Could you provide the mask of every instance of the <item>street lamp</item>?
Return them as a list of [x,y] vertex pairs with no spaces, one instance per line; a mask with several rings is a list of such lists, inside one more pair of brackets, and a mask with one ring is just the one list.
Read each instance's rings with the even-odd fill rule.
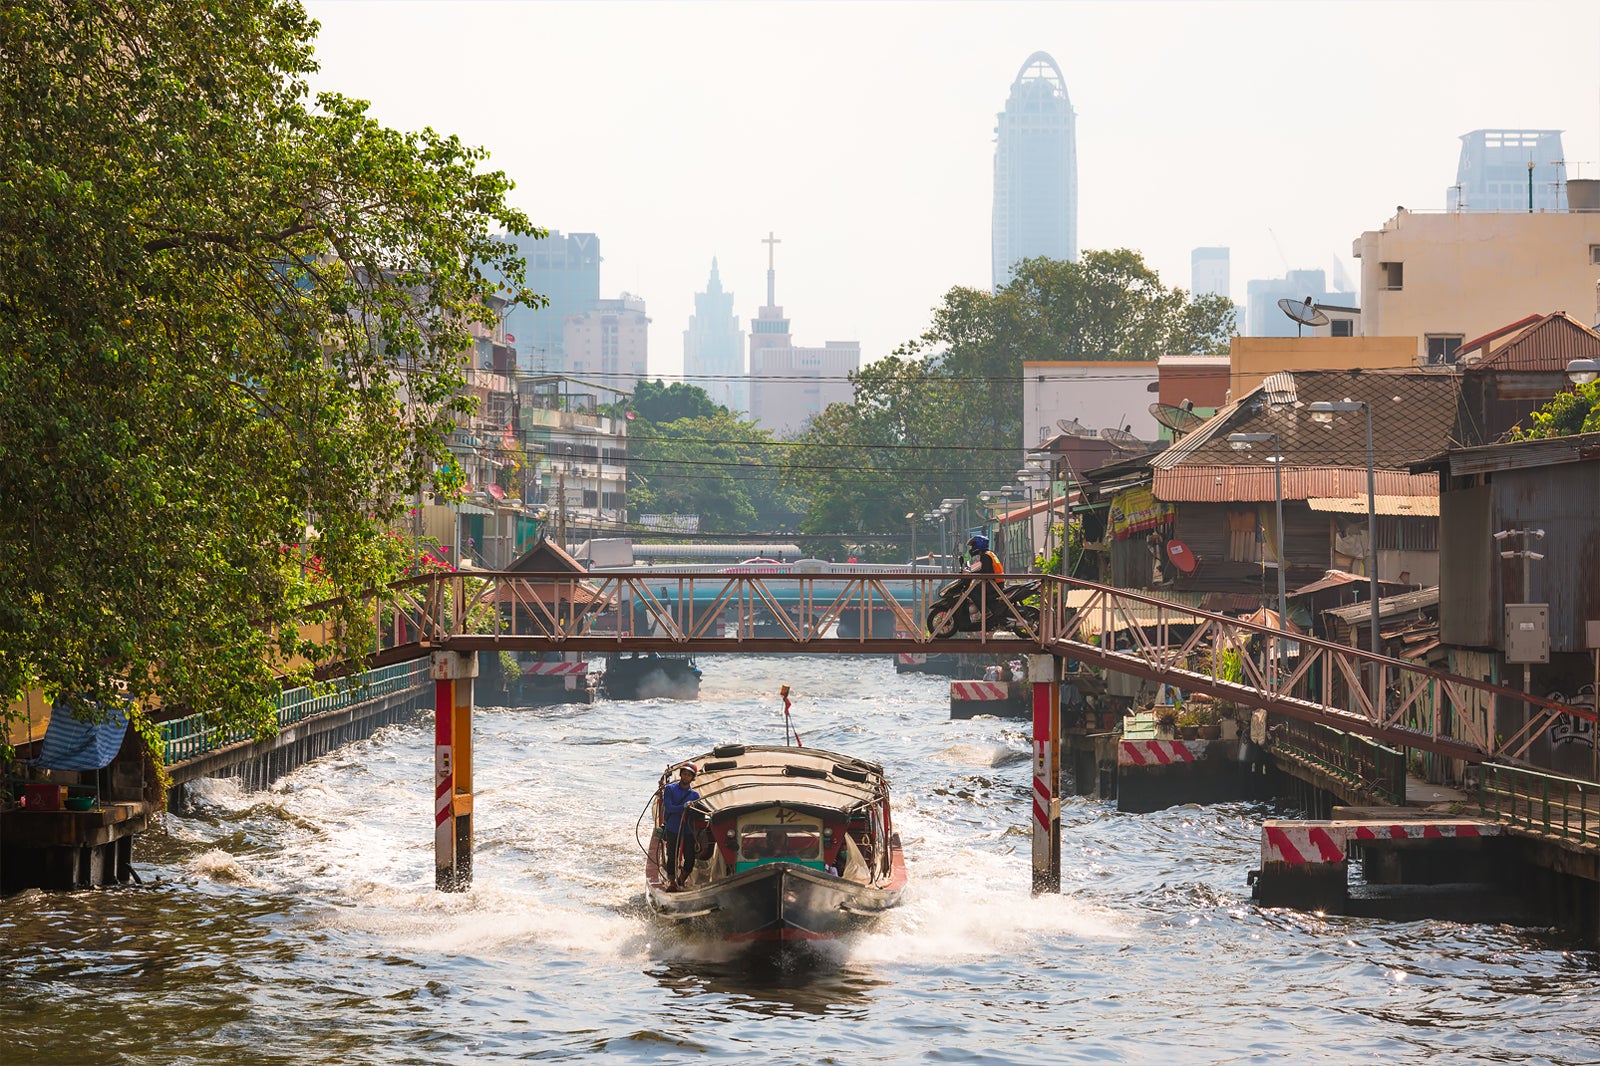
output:
[[1566,375],[1574,385],[1581,386],[1593,383],[1600,375],[1600,361],[1593,359],[1584,358],[1569,361],[1566,367]]
[[910,562],[914,572],[916,564],[916,512],[912,511],[907,513],[904,517],[908,522],[910,533]]
[[[1370,586],[1370,624],[1371,628],[1370,649],[1376,655],[1381,655],[1381,639],[1379,631],[1379,597],[1375,524],[1375,472],[1371,404],[1365,401],[1347,400],[1341,401],[1320,401],[1311,403],[1308,407],[1314,420],[1321,422],[1331,422],[1334,413],[1364,410],[1366,415],[1367,442],[1368,520],[1368,562]],[[1381,667],[1374,665],[1373,714],[1382,714]]]
[[1227,440],[1236,447],[1247,449],[1254,443],[1272,441],[1274,450],[1272,458],[1274,470],[1277,534],[1276,552],[1277,556],[1278,612],[1280,619],[1280,630],[1287,633],[1286,594],[1286,562],[1284,542],[1283,497],[1281,474],[1283,459],[1278,432],[1237,432],[1229,435]]

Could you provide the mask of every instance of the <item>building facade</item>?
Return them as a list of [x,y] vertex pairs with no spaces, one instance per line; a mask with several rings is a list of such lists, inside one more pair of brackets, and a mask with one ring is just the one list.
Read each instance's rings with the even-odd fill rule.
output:
[[733,293],[723,289],[715,257],[706,290],[695,295],[695,311],[684,334],[683,362],[685,382],[705,390],[713,401],[736,413],[746,413],[749,407],[744,348],[744,335],[733,309]]
[[1049,54],[1037,51],[1026,59],[1012,85],[1004,110],[997,115],[992,226],[992,285],[997,291],[1011,280],[1015,263],[1034,256],[1076,262],[1079,253],[1077,229],[1078,197],[1075,116],[1059,66]]
[[612,387],[630,391],[638,381],[648,377],[648,319],[643,298],[624,293],[617,299],[594,300],[594,309],[569,314],[564,322],[563,341],[563,363],[573,375],[591,378]]
[[1446,191],[1446,210],[1489,213],[1563,211],[1567,209],[1565,158],[1559,130],[1482,129],[1463,134],[1456,184]]
[[1231,298],[1230,259],[1230,249],[1226,247],[1199,247],[1191,251],[1191,293],[1196,296],[1211,294]]
[[525,286],[550,301],[547,306],[536,310],[518,305],[508,309],[503,319],[508,343],[517,354],[517,367],[534,372],[554,372],[562,370],[566,317],[595,308],[599,300],[600,242],[594,233],[566,234],[554,230],[544,239],[515,235],[504,238],[526,262]]
[[783,308],[775,303],[775,245],[781,241],[770,234],[764,241],[769,247],[766,302],[751,321],[750,344],[749,411],[750,419],[781,438],[798,434],[810,419],[831,404],[852,402],[854,393],[848,376],[860,368],[860,342],[830,341],[820,348],[795,346]]
[[1076,422],[1086,430],[1102,436],[1104,429],[1125,430],[1141,441],[1159,440],[1160,427],[1148,407],[1156,398],[1160,371],[1156,362],[1109,361],[1026,361],[1023,365],[1023,450],[1037,448],[1061,431],[1060,421]]
[[1451,363],[1462,342],[1534,313],[1565,311],[1587,325],[1598,317],[1596,284],[1600,284],[1600,213],[1590,211],[1481,213],[1420,213],[1402,210],[1377,230],[1365,232],[1354,242],[1353,253],[1361,262],[1361,330],[1368,336],[1411,337],[1419,363]]

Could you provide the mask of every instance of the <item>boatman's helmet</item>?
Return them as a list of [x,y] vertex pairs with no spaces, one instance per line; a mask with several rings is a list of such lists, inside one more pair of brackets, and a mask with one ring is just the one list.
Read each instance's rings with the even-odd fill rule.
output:
[[971,536],[968,542],[969,549],[975,553],[980,553],[988,551],[990,546],[989,538],[981,534]]

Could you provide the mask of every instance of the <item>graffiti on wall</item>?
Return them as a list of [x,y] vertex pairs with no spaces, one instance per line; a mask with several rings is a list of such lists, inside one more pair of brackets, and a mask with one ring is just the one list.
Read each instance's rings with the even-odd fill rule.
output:
[[[1574,745],[1584,748],[1593,749],[1596,741],[1596,722],[1562,714],[1549,728],[1547,734],[1552,747]],[[1559,692],[1552,692],[1547,696],[1550,700],[1571,706],[1592,709],[1596,706],[1594,684],[1588,684],[1579,689],[1576,694],[1570,697]]]

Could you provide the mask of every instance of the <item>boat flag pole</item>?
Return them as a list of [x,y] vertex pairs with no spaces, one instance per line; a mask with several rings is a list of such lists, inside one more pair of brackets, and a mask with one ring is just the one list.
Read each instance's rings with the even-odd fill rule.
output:
[[803,747],[798,731],[793,728],[790,715],[791,702],[789,698],[790,688],[786,683],[781,688],[780,693],[783,703],[785,722],[786,742],[792,734],[794,746]]

